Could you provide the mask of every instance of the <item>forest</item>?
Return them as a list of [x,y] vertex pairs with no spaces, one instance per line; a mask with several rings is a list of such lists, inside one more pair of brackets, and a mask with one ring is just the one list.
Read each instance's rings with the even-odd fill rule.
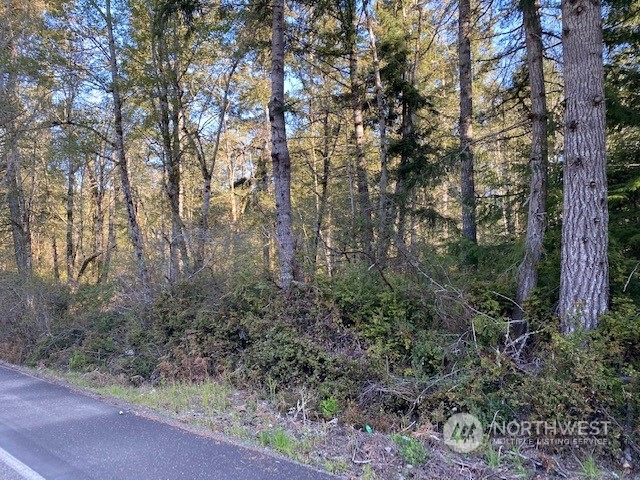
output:
[[453,412],[471,412],[486,426],[495,421],[611,421],[607,446],[591,454],[626,471],[640,461],[637,415],[640,347],[640,1],[629,0],[119,0],[4,0],[0,9],[0,270],[0,358],[11,363],[75,372],[102,372],[135,384],[191,384],[216,379],[278,399],[283,412],[295,405],[302,390],[313,416],[390,434],[428,424],[438,431]]

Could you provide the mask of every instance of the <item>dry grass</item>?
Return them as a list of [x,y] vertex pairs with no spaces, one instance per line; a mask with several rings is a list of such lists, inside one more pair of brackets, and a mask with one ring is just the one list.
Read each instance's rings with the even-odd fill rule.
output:
[[[266,447],[297,461],[315,466],[348,479],[487,479],[573,479],[584,478],[584,462],[554,459],[534,450],[501,452],[499,458],[485,449],[470,455],[461,456],[447,449],[440,434],[429,425],[413,425],[402,433],[421,452],[423,448],[427,456],[415,456],[424,462],[415,466],[391,436],[343,425],[336,421],[310,421],[299,400],[285,415],[274,408],[273,399],[267,400],[251,393],[235,389],[225,382],[208,379],[198,384],[175,382],[153,386],[146,384],[134,386],[126,379],[98,372],[56,375],[82,388],[88,388],[102,395],[119,398],[134,406],[151,409],[175,419],[219,433],[253,446]],[[607,473],[602,469],[602,479],[635,478],[621,473]]]

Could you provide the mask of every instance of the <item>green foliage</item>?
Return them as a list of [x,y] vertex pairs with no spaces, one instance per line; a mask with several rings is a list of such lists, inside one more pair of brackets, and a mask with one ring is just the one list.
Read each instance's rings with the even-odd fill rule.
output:
[[299,331],[293,325],[282,322],[268,325],[255,321],[249,333],[255,339],[245,352],[249,377],[255,380],[259,380],[268,372],[271,377],[279,383],[294,385],[298,384],[317,385],[334,373],[338,367],[334,360],[308,338],[301,336]]
[[54,356],[56,352],[58,352],[73,348],[82,344],[86,333],[84,329],[76,328],[63,330],[50,337],[44,337],[34,346],[31,362],[34,363],[38,360]]
[[88,364],[89,366],[89,361],[87,357],[83,352],[79,351],[74,351],[71,356],[69,360],[69,368],[73,371],[86,371]]
[[473,326],[477,342],[482,345],[488,347],[494,345],[500,345],[500,343],[504,341],[508,331],[508,323],[509,319],[503,318],[497,318],[486,315],[480,315],[473,318]]
[[150,314],[152,330],[154,336],[159,342],[164,343],[174,344],[182,338],[186,331],[192,328],[194,324],[197,312],[202,296],[202,292],[198,289],[196,285],[190,285],[186,283],[180,283],[170,290],[160,293],[153,305]]
[[619,383],[614,372],[608,369],[602,357],[603,352],[595,348],[589,334],[581,332],[566,336],[554,332],[551,336],[551,342],[542,349],[546,359],[542,369],[534,379],[523,382],[523,399],[528,398],[530,402],[531,414],[538,418],[552,418],[580,420],[598,413],[599,408],[615,407],[616,390],[619,390]]
[[426,462],[429,457],[429,452],[425,446],[418,440],[408,436],[399,434],[394,434],[392,438],[396,444],[400,455],[407,463],[415,466],[419,466]]
[[[445,360],[437,371],[436,378],[442,378],[452,361],[456,368],[447,380],[421,397],[419,411],[433,422],[444,422],[453,411],[465,411],[475,414],[485,426],[493,420],[555,420],[559,421],[610,420],[609,414],[620,419],[624,418],[628,402],[638,400],[631,398],[629,389],[621,383],[620,376],[625,375],[636,378],[638,369],[638,312],[632,301],[614,299],[612,311],[602,317],[600,326],[595,332],[577,332],[569,336],[559,334],[557,319],[549,320],[545,327],[542,319],[532,319],[531,328],[536,327],[536,332],[529,338],[527,348],[521,352],[522,358],[514,359],[505,348],[506,319],[478,316],[473,319],[476,333],[475,341],[463,342],[457,340],[455,350],[448,348],[440,337]],[[544,304],[535,296],[528,306],[528,312],[545,311]],[[621,433],[617,428],[611,428],[608,439],[614,449]]]
[[81,348],[89,355],[93,358],[95,363],[98,364],[105,361],[108,356],[118,349],[113,337],[92,331],[86,335]]
[[[350,337],[343,332],[344,327],[333,321],[330,307],[308,290],[293,291],[288,297],[274,297],[254,280],[253,284],[248,282],[222,298],[203,287],[188,288],[186,284],[161,294],[154,303],[150,313],[152,317],[152,335],[148,336],[139,326],[129,333],[129,343],[155,342],[166,352],[159,366],[160,374],[171,380],[190,379],[206,365],[208,374],[224,374],[239,382],[267,390],[275,386],[285,396],[303,386],[317,391],[320,398],[333,398],[337,405],[356,396],[364,379],[364,370],[360,364],[337,350],[335,342],[338,338],[343,342]],[[325,405],[330,410],[331,403]]]
[[[607,360],[607,347],[599,341],[597,333],[580,332],[567,336],[554,332],[548,334],[549,342],[542,345],[536,353],[537,369],[522,370],[511,358],[498,354],[483,356],[471,376],[460,379],[457,401],[487,424],[495,419],[508,422],[513,420],[552,421],[578,421],[609,420],[608,414],[621,415],[626,407],[626,402],[619,376]],[[608,439],[614,444],[619,434],[614,427]]]
[[612,310],[601,317],[599,326],[595,334],[596,347],[604,355],[607,365],[620,375],[627,375],[631,372],[640,372],[640,311],[631,299],[624,297],[613,298],[613,305]]
[[485,456],[485,460],[488,466],[492,468],[496,468],[500,467],[503,461],[502,455],[500,449],[495,450],[492,445],[489,445],[486,451]]
[[23,362],[32,356],[33,351],[39,349],[44,337],[52,338],[57,332],[57,326],[67,318],[70,299],[69,292],[66,287],[35,277],[25,279],[9,272],[0,272],[0,302],[3,306],[3,313],[0,322],[0,358],[17,363]]
[[[437,349],[425,334],[432,321],[432,313],[423,296],[412,290],[406,279],[398,277],[393,277],[394,287],[382,281],[376,273],[356,271],[336,279],[331,288],[331,296],[335,299],[343,324],[355,327],[361,339],[366,342],[368,353],[371,357],[391,360],[393,364],[402,365],[408,374],[412,365],[428,372],[430,367],[439,361]],[[419,347],[414,356],[413,352],[415,347]]]
[[443,340],[434,330],[419,330],[416,335],[411,352],[411,369],[414,375],[419,376],[429,376],[436,375],[443,370],[446,358],[446,353],[443,347]]
[[[612,311],[602,317],[599,329],[566,336],[558,334],[558,322],[551,312],[552,301],[547,290],[538,290],[525,306],[531,335],[517,357],[508,346],[509,275],[469,272],[442,256],[437,259],[444,275],[432,279],[451,288],[442,298],[433,294],[433,284],[407,274],[388,273],[383,279],[377,272],[354,267],[321,282],[314,288],[299,288],[281,296],[255,278],[252,283],[224,286],[210,279],[181,285],[157,295],[144,309],[120,311],[109,307],[109,297],[93,302],[91,295],[75,300],[59,330],[40,341],[34,361],[42,359],[82,372],[98,368],[129,377],[162,378],[178,385],[206,382],[209,376],[220,375],[245,387],[257,388],[285,410],[295,405],[302,387],[316,403],[317,415],[388,432],[408,413],[436,423],[444,422],[455,411],[473,412],[485,425],[494,420],[605,420],[603,411],[623,420],[632,391],[620,382],[621,375],[635,376],[640,369],[640,321],[634,301],[625,297],[614,299]],[[416,465],[427,460],[423,445],[410,437],[394,437],[404,460]],[[275,431],[261,433],[261,442],[283,452],[291,447]],[[479,248],[479,267],[489,262],[489,252]],[[620,433],[612,428],[614,444]],[[202,397],[207,404],[218,400]]]
[[334,396],[330,396],[319,403],[320,412],[324,417],[329,419],[334,417],[338,411],[338,402]]
[[143,352],[135,352],[134,355],[119,355],[110,361],[108,367],[112,373],[123,373],[130,378],[137,376],[147,379],[151,378],[157,368],[158,360],[151,352],[145,351]]
[[157,349],[152,344],[148,330],[134,313],[124,313],[111,307],[114,291],[113,285],[81,286],[73,296],[69,296],[64,315],[51,324],[51,334],[41,337],[31,352],[30,359],[31,364],[43,363],[76,371],[107,370],[114,374],[123,374],[129,377],[139,375],[145,378],[151,377],[157,365]]
[[327,297],[334,300],[339,309],[341,321],[347,326],[358,325],[372,316],[379,305],[377,301],[377,293],[384,289],[376,277],[370,274],[362,272],[359,269],[340,276],[327,285],[324,292]]

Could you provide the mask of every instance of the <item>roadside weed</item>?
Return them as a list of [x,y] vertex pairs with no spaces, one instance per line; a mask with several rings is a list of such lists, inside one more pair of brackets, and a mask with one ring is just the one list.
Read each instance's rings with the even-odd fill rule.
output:
[[278,428],[273,431],[261,431],[258,437],[260,442],[264,446],[270,447],[281,453],[290,456],[294,453],[296,441],[287,432],[287,431],[281,428]]
[[502,456],[501,447],[496,451],[491,444],[489,445],[486,452],[485,459],[489,467],[494,468],[501,466],[502,462]]
[[230,403],[228,398],[231,392],[227,386],[209,381],[199,386],[201,405],[206,413],[224,413],[229,407]]
[[378,478],[377,477],[370,465],[365,465],[363,469],[363,480],[375,480]]
[[429,458],[429,452],[419,440],[400,434],[396,434],[391,437],[397,445],[400,456],[409,464],[416,466],[422,465]]
[[319,406],[321,414],[326,418],[333,418],[336,414],[338,410],[338,404],[336,399],[332,395],[326,399],[320,402]]
[[602,479],[603,473],[597,462],[592,454],[589,454],[583,462],[576,458],[580,466],[579,475],[582,477],[594,480]]

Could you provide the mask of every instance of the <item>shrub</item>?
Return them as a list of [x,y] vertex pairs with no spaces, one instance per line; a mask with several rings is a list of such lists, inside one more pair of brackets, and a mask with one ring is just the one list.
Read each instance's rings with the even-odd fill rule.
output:
[[19,348],[0,348],[0,354],[4,353],[10,355],[10,360],[18,363],[24,361],[30,356],[38,341],[44,336],[54,335],[56,327],[67,314],[69,299],[69,293],[66,287],[45,281],[36,277],[26,280],[10,273],[0,271],[0,303],[3,307],[3,313],[0,319],[0,343],[21,345]]
[[[438,354],[433,345],[429,345],[424,335],[432,327],[433,321],[432,309],[427,302],[429,298],[417,289],[404,276],[388,277],[383,282],[377,273],[355,270],[337,278],[332,285],[331,291],[324,294],[335,301],[338,308],[338,315],[343,325],[354,328],[367,350],[367,355],[371,361],[389,364],[397,368],[400,373],[411,374],[416,367],[419,374],[424,366],[427,374],[434,363],[438,363]],[[432,353],[434,358],[426,359]],[[414,353],[415,348],[421,350]]]
[[278,320],[274,323],[255,320],[249,327],[249,334],[252,341],[245,354],[248,373],[253,381],[265,378],[265,373],[280,384],[293,386],[306,385],[312,387],[316,387],[325,380],[335,375],[337,368],[335,360],[307,337],[301,334],[299,330],[293,325]]
[[601,317],[599,327],[596,332],[595,339],[607,362],[620,376],[625,375],[637,376],[637,372],[640,372],[640,311],[631,299],[623,297],[613,298],[613,306],[611,310]]

